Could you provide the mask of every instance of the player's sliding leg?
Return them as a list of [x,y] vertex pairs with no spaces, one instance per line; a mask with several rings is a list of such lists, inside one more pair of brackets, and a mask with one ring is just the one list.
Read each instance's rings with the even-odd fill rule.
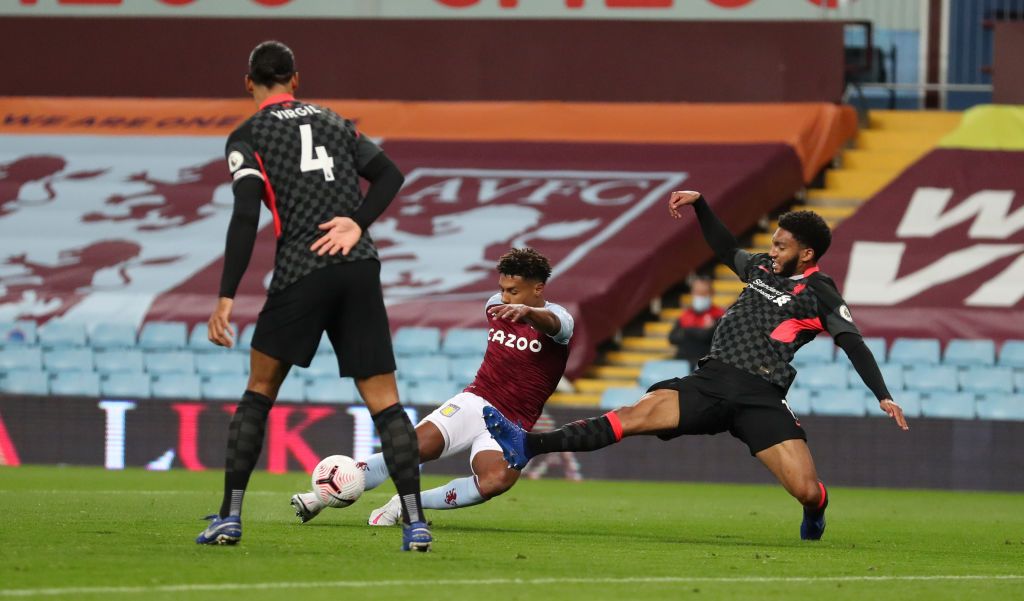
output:
[[356,384],[369,409],[381,441],[382,454],[399,496],[404,526],[403,535],[403,550],[429,551],[432,541],[423,513],[420,492],[419,450],[416,430],[398,400],[397,386],[393,372],[355,380]]
[[805,441],[800,439],[783,441],[755,454],[775,476],[789,493],[803,505],[803,519],[800,530],[801,538],[805,540],[819,540],[825,529],[825,513],[828,503],[828,494],[824,485],[818,478],[812,457]]
[[615,443],[628,436],[652,434],[676,428],[679,424],[679,393],[672,389],[659,389],[647,393],[634,405],[614,410],[601,416],[576,421],[551,431],[540,433],[528,433],[518,426],[512,423],[493,407],[484,408],[484,417],[488,430],[501,447],[508,465],[515,469],[522,469],[532,457],[541,454],[555,452],[593,451]]
[[262,448],[267,418],[281,385],[291,366],[253,349],[251,355],[251,372],[247,388],[230,422],[226,456],[224,490],[221,507],[218,514],[210,517],[211,523],[195,540],[200,544],[234,544],[242,537],[241,514],[243,498],[252,472],[259,458]]

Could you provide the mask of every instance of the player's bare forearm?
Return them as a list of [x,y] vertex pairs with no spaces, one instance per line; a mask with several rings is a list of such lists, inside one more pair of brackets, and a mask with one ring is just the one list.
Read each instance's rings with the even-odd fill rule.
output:
[[542,308],[531,307],[529,312],[525,319],[531,326],[549,336],[555,336],[561,330],[561,323],[558,317],[552,312]]

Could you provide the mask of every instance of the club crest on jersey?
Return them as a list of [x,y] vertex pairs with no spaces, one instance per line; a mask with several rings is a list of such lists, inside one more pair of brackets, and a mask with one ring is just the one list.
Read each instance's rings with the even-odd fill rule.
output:
[[233,173],[239,169],[242,165],[244,161],[244,158],[241,152],[237,151],[232,151],[228,156],[228,165],[229,171]]
[[791,300],[791,297],[787,295],[782,295],[771,301],[779,306],[783,306]]
[[449,403],[440,410],[441,415],[447,417],[451,417],[460,410],[459,406],[452,403]]
[[844,305],[840,306],[839,311],[841,317],[849,322],[853,322],[852,314],[848,306],[844,304]]

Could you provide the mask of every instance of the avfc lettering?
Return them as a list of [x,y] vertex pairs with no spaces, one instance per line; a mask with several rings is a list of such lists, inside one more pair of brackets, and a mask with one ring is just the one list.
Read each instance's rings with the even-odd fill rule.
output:
[[537,353],[543,349],[542,344],[538,339],[530,340],[512,333],[509,333],[491,328],[488,333],[487,338],[489,342],[500,344],[509,348],[514,348],[523,351],[528,349],[532,352]]

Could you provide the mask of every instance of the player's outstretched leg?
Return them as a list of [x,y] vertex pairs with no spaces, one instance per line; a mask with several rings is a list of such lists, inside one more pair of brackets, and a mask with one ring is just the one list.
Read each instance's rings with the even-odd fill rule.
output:
[[[322,503],[315,492],[309,491],[295,494],[291,497],[290,503],[301,523],[306,523],[315,518],[327,506]],[[364,490],[371,490],[377,487],[389,478],[388,469],[382,453],[376,453],[368,458],[365,462],[360,462],[359,466],[364,470],[365,483]],[[396,498],[396,516],[401,517],[400,506]],[[393,525],[398,522],[397,520],[385,525]]]
[[[609,412],[602,416],[576,421],[549,432],[535,434],[526,432],[503,416],[498,410],[490,406],[483,409],[485,423],[492,436],[501,447],[507,464],[514,469],[521,470],[531,458],[539,454],[554,452],[575,451],[593,451],[615,443],[621,440],[623,436],[622,423],[617,412]],[[625,408],[618,411],[629,411],[635,408]]]
[[757,452],[756,456],[776,477],[785,488],[803,507],[803,517],[800,529],[800,535],[802,540],[820,540],[825,529],[825,512],[829,500],[826,488],[818,478],[813,460],[806,442],[801,439],[788,439]]

